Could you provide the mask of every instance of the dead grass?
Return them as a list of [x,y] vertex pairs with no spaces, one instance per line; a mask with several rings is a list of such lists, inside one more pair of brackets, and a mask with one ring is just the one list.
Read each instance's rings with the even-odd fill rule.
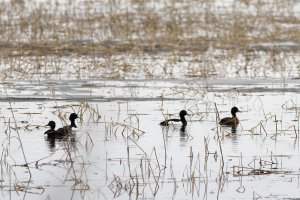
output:
[[[203,51],[209,46],[224,49],[247,49],[251,45],[263,42],[276,42],[281,41],[298,42],[300,37],[297,26],[300,22],[294,7],[295,1],[291,0],[282,2],[278,1],[237,1],[219,6],[213,1],[178,1],[174,3],[170,1],[105,1],[88,1],[84,2],[76,1],[53,3],[46,3],[28,2],[11,0],[0,5],[1,22],[0,31],[0,47],[2,56],[19,55],[44,55],[55,54],[64,55],[66,51],[72,53],[84,54],[91,52],[104,51],[105,53],[130,52],[139,49],[143,51],[154,50],[184,50]],[[67,9],[65,3],[69,4]]]
[[[122,1],[118,0],[49,2],[11,0],[0,3],[0,49],[2,80],[14,78],[30,79],[35,78],[44,79],[67,74],[72,79],[97,77],[110,78],[138,77],[155,78],[206,77],[229,77],[228,67],[232,68],[230,75],[253,77],[263,76],[268,77],[270,71],[283,77],[290,76],[283,71],[300,71],[295,57],[300,48],[293,44],[298,44],[300,39],[299,25],[300,21],[295,8],[296,0],[280,1],[236,1],[219,5],[214,1],[207,0],[201,1],[159,1],[155,0],[147,1]],[[290,59],[295,60],[289,64]],[[70,76],[70,71],[75,74]]]

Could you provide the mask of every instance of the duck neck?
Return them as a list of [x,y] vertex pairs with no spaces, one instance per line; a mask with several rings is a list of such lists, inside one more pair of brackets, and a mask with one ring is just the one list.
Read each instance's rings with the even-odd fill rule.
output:
[[78,128],[77,127],[75,123],[75,119],[71,119],[71,123],[70,127]]
[[236,118],[236,113],[232,113],[232,118]]
[[183,125],[187,125],[187,122],[184,116],[180,116],[180,119]]

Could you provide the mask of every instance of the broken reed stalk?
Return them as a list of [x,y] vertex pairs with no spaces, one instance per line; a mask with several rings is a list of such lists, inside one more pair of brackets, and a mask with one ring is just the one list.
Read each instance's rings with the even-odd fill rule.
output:
[[217,124],[220,120],[219,112],[215,101],[214,103],[216,114],[216,118]]
[[105,156],[105,176],[106,180],[105,178],[105,183],[107,183],[108,179],[108,172],[107,174],[108,170],[108,154],[106,149]]
[[12,114],[15,126],[15,130],[17,134],[17,137],[20,143],[20,145],[22,152],[25,163],[25,165],[24,165],[27,169],[29,173],[29,179],[28,179],[26,188],[24,194],[23,199],[25,199],[27,192],[27,191],[29,188],[30,181],[32,177],[32,174],[29,167],[23,146],[21,138],[19,133],[17,124],[13,110],[11,105],[11,101],[9,100],[10,109]]
[[216,114],[216,118],[217,132],[217,140],[219,145],[219,149],[221,156],[221,161],[220,165],[221,164],[219,176],[218,181],[218,189],[217,198],[218,200],[221,191],[221,187],[223,179],[224,173],[224,160],[222,147],[221,140],[219,134],[219,123],[218,123],[220,120],[219,114],[216,103],[214,102]]
[[277,131],[278,129],[277,124],[278,122],[276,118],[276,115],[274,115],[275,117],[275,129],[276,127],[275,136],[275,141],[277,138]]
[[[221,156],[221,164],[222,172],[223,174],[224,164],[224,159],[223,154],[221,141],[219,136],[219,132],[218,130],[217,132],[217,139],[219,144],[219,148]],[[217,131],[219,126],[219,123],[218,123],[220,119],[219,114],[216,103],[214,103],[216,111],[216,117]]]
[[153,150],[154,150],[156,160],[158,164],[159,171],[161,171],[160,165],[156,151],[156,150],[155,146]]
[[204,136],[204,141],[205,153],[205,157],[204,170],[207,170],[207,165],[209,153],[208,146],[207,138]]
[[267,134],[268,136],[267,132],[264,127],[261,121],[260,123],[260,131],[262,127],[262,129],[263,129],[267,137]]
[[138,166],[140,166],[142,181],[143,181],[143,185],[145,185],[145,175],[146,175],[143,169],[143,162],[144,158],[143,156],[140,160],[140,165]]
[[20,145],[22,152],[25,163],[24,165],[24,167],[25,165],[28,170],[30,176],[29,181],[32,177],[32,175],[30,169],[28,165],[27,159],[25,153],[22,142],[18,129],[18,127],[15,117],[12,106],[11,105],[11,101],[9,100],[10,109],[13,117],[15,128],[16,134],[17,132],[18,139],[20,143]]
[[56,153],[54,152],[53,152],[47,156],[41,158],[37,160],[33,161],[29,163],[21,164],[16,164],[13,166],[24,166],[29,165],[34,163],[37,169],[38,167],[39,160],[40,162],[42,160],[50,157],[54,154]]
[[163,130],[162,132],[163,139],[164,149],[164,168],[166,168],[167,162],[166,164],[167,160],[167,154],[166,141],[165,137],[166,137],[164,134]]
[[[66,141],[62,143],[66,149],[65,155],[66,155],[65,159],[68,163],[72,164],[71,165],[68,170],[68,174],[67,172],[68,175],[70,172],[73,172],[75,178],[74,181],[78,180],[77,177],[75,168],[74,163],[75,161],[73,160],[71,150],[72,150],[71,146],[71,142],[70,141]],[[64,157],[60,158],[63,159],[63,158]],[[67,180],[67,175],[66,177]],[[69,161],[68,159],[69,157]]]
[[130,177],[132,177],[131,170],[130,159],[129,146],[127,146],[127,163]]
[[126,138],[129,139],[142,151],[146,156],[147,157],[148,157],[146,152],[142,149],[140,145],[137,144],[135,140],[134,140],[129,136]]

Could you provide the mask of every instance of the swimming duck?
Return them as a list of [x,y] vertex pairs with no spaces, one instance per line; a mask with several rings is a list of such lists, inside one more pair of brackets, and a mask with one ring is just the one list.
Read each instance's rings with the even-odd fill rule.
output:
[[232,117],[226,117],[222,119],[221,120],[219,123],[220,125],[231,126],[237,126],[239,123],[239,121],[237,117],[236,118],[236,113],[239,112],[240,112],[237,107],[233,107],[231,110]]
[[185,118],[185,115],[189,115],[187,113],[187,111],[183,110],[181,110],[179,114],[180,118],[181,119],[168,119],[160,123],[161,126],[168,126],[168,123],[171,121],[175,122],[179,122],[181,121],[184,127],[185,126],[187,125],[187,122]]
[[55,130],[56,123],[53,121],[49,121],[49,123],[45,126],[50,126],[50,129],[45,132],[44,134],[45,134],[50,138],[55,138],[60,137],[60,133]]
[[72,128],[77,128],[76,124],[75,123],[75,119],[79,118],[77,117],[79,116],[75,113],[71,113],[73,114],[70,114],[69,120],[71,121],[71,124],[58,129],[57,128],[57,132],[58,132],[63,136],[65,136],[71,134],[72,130]]
[[75,119],[79,118],[78,117],[78,115],[76,113],[72,113],[69,118],[69,119],[71,122],[71,124],[63,127],[56,130],[55,129],[56,123],[53,121],[49,121],[49,123],[45,126],[50,126],[50,129],[45,132],[44,134],[47,134],[48,138],[62,138],[66,136],[71,134],[72,130],[72,128],[77,128],[77,127],[75,123]]

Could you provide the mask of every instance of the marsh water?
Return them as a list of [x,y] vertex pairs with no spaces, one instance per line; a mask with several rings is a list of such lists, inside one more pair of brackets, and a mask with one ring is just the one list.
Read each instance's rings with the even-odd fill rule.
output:
[[[262,79],[258,80],[244,79],[187,79],[153,80],[142,79],[119,80],[104,79],[55,81],[38,84],[32,81],[19,81],[7,82],[2,85],[1,118],[2,163],[1,168],[1,199],[170,199],[248,199],[253,198],[290,199],[299,197],[299,160],[299,129],[298,100],[299,79]],[[45,127],[49,120],[56,120],[58,128],[68,121],[68,115],[74,111],[82,117],[76,121],[78,126],[73,137],[62,140],[50,141],[44,137]],[[235,105],[243,112],[237,114],[241,124],[235,129],[217,126],[218,117],[230,116],[230,108]],[[174,123],[168,127],[159,126],[159,122],[169,117],[178,117],[178,112],[183,109],[188,111],[186,128]]]

